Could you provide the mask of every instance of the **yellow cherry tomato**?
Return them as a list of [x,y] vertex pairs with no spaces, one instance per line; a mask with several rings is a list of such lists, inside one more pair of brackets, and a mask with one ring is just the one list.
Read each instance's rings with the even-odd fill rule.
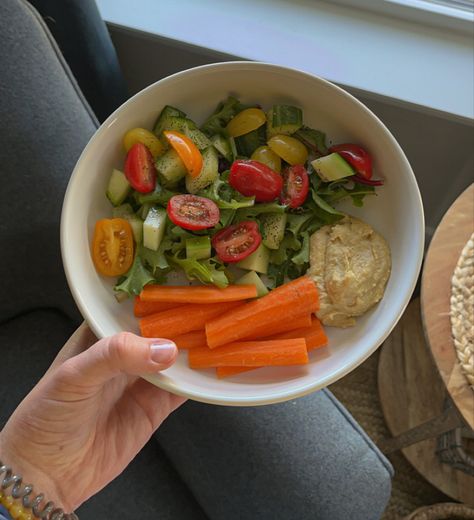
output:
[[123,141],[124,149],[128,152],[133,145],[139,142],[145,145],[150,151],[153,157],[156,158],[162,154],[164,150],[163,146],[159,139],[150,131],[146,129],[142,128],[136,128],[129,130],[124,136]]
[[248,108],[238,113],[227,125],[226,130],[231,137],[238,137],[257,129],[266,122],[266,115],[264,111],[258,108]]
[[267,146],[260,146],[255,150],[250,158],[266,165],[276,172],[281,173],[281,158],[275,153]]
[[298,139],[285,135],[277,135],[269,139],[267,143],[271,150],[279,156],[285,161],[291,165],[302,164],[306,162],[308,155],[308,150]]

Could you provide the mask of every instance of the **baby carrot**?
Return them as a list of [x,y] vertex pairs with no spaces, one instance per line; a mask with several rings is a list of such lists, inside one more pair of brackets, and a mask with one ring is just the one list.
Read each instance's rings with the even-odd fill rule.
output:
[[190,368],[207,368],[223,366],[244,366],[249,367],[298,365],[308,363],[308,357],[305,340],[301,339],[257,341],[237,342],[226,345],[221,348],[213,350],[206,347],[200,347],[189,350],[188,357]]
[[185,305],[146,316],[139,320],[139,325],[142,336],[147,337],[155,337],[172,338],[191,331],[202,329],[207,321],[238,306],[243,304],[240,302],[228,302],[226,303],[202,304],[193,304]]
[[303,276],[275,289],[265,296],[257,300],[243,304],[240,308],[212,319],[206,323],[206,334],[209,347],[214,348],[249,337],[257,330],[303,314],[308,314],[317,310],[319,306],[317,289],[315,284],[309,277]]
[[153,285],[148,285],[143,288],[139,298],[144,301],[149,301],[173,303],[206,303],[204,304],[246,300],[257,297],[257,290],[255,285],[231,285],[221,289],[214,286],[175,286]]

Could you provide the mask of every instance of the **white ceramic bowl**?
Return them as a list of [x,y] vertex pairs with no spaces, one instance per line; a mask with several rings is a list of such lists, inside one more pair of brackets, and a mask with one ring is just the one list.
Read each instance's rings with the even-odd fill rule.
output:
[[106,120],[91,139],[78,161],[70,180],[64,202],[61,225],[61,238],[63,261],[69,284],[78,307],[97,336],[104,337],[125,330],[138,332],[136,320],[133,316],[131,301],[118,305],[112,290],[114,282],[98,275],[92,263],[89,249],[95,220],[111,216],[111,207],[105,196],[105,190],[112,167],[123,167],[122,135],[129,129],[137,126],[151,128],[157,116],[166,103],[184,110],[198,125],[215,107],[218,102],[230,94],[236,95],[245,103],[259,103],[266,107],[276,103],[294,104],[302,107],[305,124],[325,131],[331,142],[356,142],[366,147],[373,155],[375,172],[387,181],[376,197],[367,197],[363,208],[358,209],[349,204],[342,209],[365,220],[384,236],[390,245],[393,267],[384,298],[351,329],[328,328],[329,346],[311,354],[310,364],[303,368],[265,368],[225,380],[218,380],[213,371],[194,371],[188,368],[185,352],[172,368],[149,379],[155,384],[170,391],[199,401],[229,405],[255,405],[279,402],[307,394],[331,384],[351,371],[373,353],[389,334],[405,309],[416,283],[421,264],[424,240],[424,222],[421,198],[413,172],[403,152],[392,135],[376,116],[351,95],[331,83],[306,73],[274,65],[251,62],[233,62],[203,66],[175,74],[148,87],[129,100]]

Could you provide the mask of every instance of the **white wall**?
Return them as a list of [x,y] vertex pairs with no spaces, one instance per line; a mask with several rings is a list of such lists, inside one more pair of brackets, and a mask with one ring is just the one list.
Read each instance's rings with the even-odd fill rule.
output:
[[[350,91],[371,109],[386,125],[394,135],[404,150],[413,168],[419,184],[426,212],[427,237],[428,241],[433,231],[447,209],[454,200],[474,179],[474,130],[472,125],[448,119],[442,115],[419,110],[414,106],[400,104],[389,99],[377,99],[368,93]],[[239,59],[234,56],[218,54],[201,48],[188,46],[178,42],[124,28],[109,26],[130,91],[134,93],[148,85],[170,74],[192,67],[209,63]]]

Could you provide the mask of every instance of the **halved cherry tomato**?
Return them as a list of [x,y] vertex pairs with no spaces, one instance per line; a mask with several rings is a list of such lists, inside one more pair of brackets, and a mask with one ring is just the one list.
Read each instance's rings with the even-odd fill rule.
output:
[[262,240],[258,225],[255,221],[244,221],[227,227],[218,232],[212,239],[212,245],[216,251],[217,255],[222,262],[234,263],[244,259],[256,250],[260,244]]
[[125,174],[133,189],[141,193],[148,193],[154,190],[156,183],[156,171],[151,153],[143,143],[137,141],[130,149],[127,154],[125,161],[124,170]]
[[172,196],[168,203],[167,212],[170,219],[173,223],[185,229],[192,230],[200,230],[214,227],[219,222],[220,214],[219,209],[215,203],[209,199],[189,194]]
[[152,155],[155,159],[162,154],[163,150],[163,145],[157,137],[153,133],[146,129],[142,128],[133,128],[126,133],[123,138],[123,144],[127,153],[135,143],[140,142],[146,146],[150,151]]
[[329,148],[329,152],[336,152],[344,158],[356,171],[363,179],[371,179],[372,175],[372,159],[369,153],[359,145],[348,143],[341,144],[335,145]]
[[229,184],[237,191],[245,196],[255,196],[256,202],[269,202],[275,200],[280,194],[283,184],[281,176],[266,165],[257,161],[251,160],[235,160],[231,166],[229,178]]
[[237,137],[248,133],[262,126],[266,121],[266,114],[261,108],[248,108],[238,113],[235,117],[231,119],[226,128],[228,134],[232,137]]
[[308,157],[308,151],[304,144],[296,138],[286,135],[279,134],[270,138],[267,143],[271,150],[283,159],[283,160],[291,165],[300,164],[304,164]]
[[201,171],[203,163],[202,154],[192,140],[185,135],[175,131],[164,131],[163,133],[171,145],[176,151],[183,162],[190,176],[194,178],[198,176]]
[[94,234],[92,242],[92,258],[95,266],[98,272],[106,276],[119,276],[127,272],[130,268],[133,262],[134,245],[133,238],[133,233],[130,224],[126,220],[119,218],[113,219],[103,219],[96,222]]
[[293,165],[285,169],[282,174],[284,185],[280,197],[281,204],[287,205],[292,208],[297,208],[303,204],[307,196],[309,189],[309,179],[308,174],[303,165]]
[[279,174],[281,170],[281,158],[276,154],[267,146],[260,146],[251,154],[251,159],[262,163],[266,165],[273,170]]

